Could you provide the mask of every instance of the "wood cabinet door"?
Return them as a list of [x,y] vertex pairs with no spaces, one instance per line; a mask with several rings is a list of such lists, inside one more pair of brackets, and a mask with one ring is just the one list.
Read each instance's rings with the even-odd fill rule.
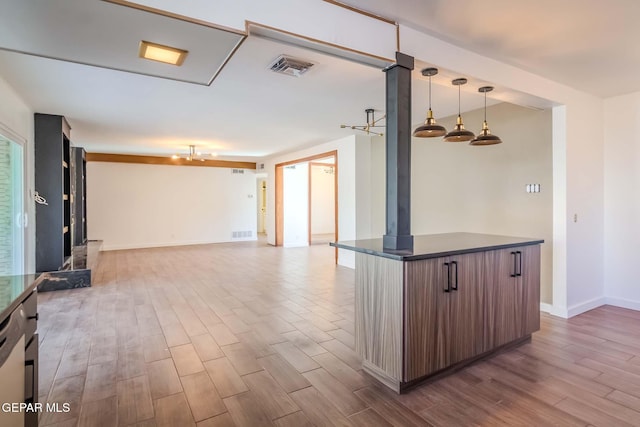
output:
[[523,300],[522,287],[517,279],[518,259],[516,252],[522,248],[510,248],[500,250],[488,251],[484,253],[485,259],[485,293],[484,297],[485,305],[485,322],[484,350],[487,351],[516,339],[522,335],[523,325]]
[[453,289],[448,295],[448,312],[447,341],[448,365],[453,364],[480,354],[484,351],[484,280],[485,258],[483,252],[453,256],[449,258],[449,262],[452,274]]
[[522,261],[522,266],[518,277],[520,286],[522,286],[523,304],[523,317],[522,334],[526,336],[540,329],[540,245],[532,245],[517,249],[521,251]]
[[449,331],[448,306],[448,297],[451,292],[444,292],[447,285],[447,257],[414,261],[405,263],[405,281],[404,346],[404,381],[410,381],[437,371],[446,367],[449,359],[446,346]]

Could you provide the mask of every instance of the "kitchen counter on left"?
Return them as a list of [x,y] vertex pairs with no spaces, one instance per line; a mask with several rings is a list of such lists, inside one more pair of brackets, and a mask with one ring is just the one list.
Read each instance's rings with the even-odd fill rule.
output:
[[28,275],[5,276],[0,276],[0,323],[4,321],[33,291],[44,278],[45,274],[26,274]]

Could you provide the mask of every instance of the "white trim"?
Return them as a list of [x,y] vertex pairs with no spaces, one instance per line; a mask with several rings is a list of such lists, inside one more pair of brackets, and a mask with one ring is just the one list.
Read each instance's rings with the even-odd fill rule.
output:
[[563,318],[569,318],[567,310],[558,307],[551,304],[544,303],[540,303],[540,310],[541,312],[545,312],[551,315]]
[[104,243],[101,250],[104,251],[125,250],[134,249],[142,249],[166,247],[172,247],[196,245],[201,245],[225,243],[239,243],[249,241],[256,241],[257,237],[253,239],[246,239],[234,241],[198,241],[176,242],[150,243],[131,244],[123,245],[111,245]]
[[617,307],[640,311],[640,301],[631,300],[622,298],[606,297],[599,297],[571,307],[567,311],[550,304],[544,303],[540,303],[540,311],[556,316],[567,318],[573,317],[604,305],[609,305]]
[[554,309],[553,305],[552,304],[542,303],[541,301],[540,306],[540,310],[541,312],[545,312],[551,314],[553,313]]
[[572,317],[601,306],[607,304],[607,299],[604,297],[599,297],[592,299],[582,303],[574,305],[568,308],[567,313],[568,317]]
[[622,298],[606,297],[605,300],[606,304],[618,307],[635,310],[640,311],[640,301],[631,300]]

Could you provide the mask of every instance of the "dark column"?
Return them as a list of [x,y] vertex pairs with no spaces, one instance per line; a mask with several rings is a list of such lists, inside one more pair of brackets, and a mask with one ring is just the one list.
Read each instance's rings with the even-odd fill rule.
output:
[[410,223],[411,138],[411,73],[414,67],[414,58],[397,51],[395,64],[385,69],[386,77],[386,233],[383,237],[383,248],[393,250],[413,250],[413,245]]

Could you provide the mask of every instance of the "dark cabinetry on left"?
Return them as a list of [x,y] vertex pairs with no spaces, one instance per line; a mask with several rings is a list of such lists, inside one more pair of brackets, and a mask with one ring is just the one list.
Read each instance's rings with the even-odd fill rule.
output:
[[35,189],[46,202],[36,204],[36,268],[37,272],[63,270],[70,260],[72,247],[71,228],[71,154],[70,127],[64,117],[44,114],[35,114]]
[[85,244],[87,240],[86,202],[86,154],[84,149],[80,147],[73,147],[72,152],[74,161],[72,170],[74,186],[72,193],[73,197],[72,203],[73,207],[73,246]]
[[70,268],[74,247],[86,243],[86,162],[84,149],[72,146],[70,136],[70,126],[63,116],[44,114],[35,114],[35,189],[47,203],[36,203],[36,270],[40,272],[66,270]]

